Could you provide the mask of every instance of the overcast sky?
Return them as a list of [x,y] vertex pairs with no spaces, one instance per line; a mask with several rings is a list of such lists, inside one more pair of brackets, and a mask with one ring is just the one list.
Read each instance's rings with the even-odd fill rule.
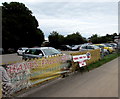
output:
[[44,32],[46,39],[52,31],[56,31],[63,35],[66,35],[71,34],[78,31],[79,32],[80,32],[82,36],[87,38],[91,36],[93,34],[97,34],[100,36],[102,36],[108,34],[118,33],[118,1],[120,0],[55,0],[57,1],[53,0],[0,0],[0,4],[2,4],[2,2],[8,2],[15,1],[24,3],[33,13],[33,14],[36,18],[38,20],[40,29]]

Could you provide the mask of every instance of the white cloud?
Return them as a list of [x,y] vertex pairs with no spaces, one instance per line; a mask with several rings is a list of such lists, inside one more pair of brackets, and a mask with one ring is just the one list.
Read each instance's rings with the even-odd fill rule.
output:
[[[33,2],[31,3],[36,2],[119,2],[119,0],[23,0],[26,2]],[[17,0],[20,1],[22,0]]]
[[76,20],[72,20],[68,19],[70,20],[60,19],[41,19],[43,20],[39,20],[40,24],[40,27],[44,32],[47,38],[47,36],[48,36],[50,32],[55,31],[59,32],[60,34],[65,35],[79,31],[77,32],[79,32],[83,35],[81,36],[87,37],[91,36],[91,35],[96,33],[102,36],[106,34],[108,34],[116,32],[117,28],[118,28],[117,23],[108,23],[92,22],[92,23]]
[[0,0],[0,3],[7,2],[13,2],[11,1],[15,2],[14,1],[18,2],[27,3],[35,3],[48,2],[99,2],[97,3],[104,2],[119,2],[119,0]]
[[[60,34],[65,35],[75,32],[79,31],[82,35],[82,36],[87,37],[91,36],[91,35],[96,33],[100,35],[110,34],[118,31],[118,6],[118,0],[68,0],[49,0],[49,3],[48,0],[15,0],[18,2],[23,2],[33,13],[33,15],[35,15],[39,23],[41,31],[42,29],[46,36],[46,37],[53,31],[58,31]],[[8,1],[12,1],[10,0],[1,0],[0,2]]]

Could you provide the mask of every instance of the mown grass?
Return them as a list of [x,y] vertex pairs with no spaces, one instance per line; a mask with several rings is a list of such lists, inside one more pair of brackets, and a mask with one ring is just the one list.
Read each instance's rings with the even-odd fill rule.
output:
[[87,69],[90,70],[91,70],[100,66],[116,58],[120,56],[120,53],[112,53],[114,54],[110,54],[106,56],[102,59],[98,61],[87,66]]

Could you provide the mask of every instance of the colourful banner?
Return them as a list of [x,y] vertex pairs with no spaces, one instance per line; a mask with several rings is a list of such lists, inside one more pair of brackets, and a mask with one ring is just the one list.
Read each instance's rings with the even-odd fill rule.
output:
[[51,57],[39,59],[34,59],[11,64],[7,64],[3,66],[0,67],[4,67],[1,69],[4,69],[5,72],[3,72],[7,75],[6,78],[7,80],[4,84],[4,80],[2,85],[3,93],[3,97],[5,97],[9,95],[13,95],[20,91],[28,88],[43,82],[46,80],[51,79],[55,77],[56,77],[60,76],[63,72],[67,72],[66,69],[69,68],[70,64],[68,61],[69,60],[72,58],[68,55],[56,55]]

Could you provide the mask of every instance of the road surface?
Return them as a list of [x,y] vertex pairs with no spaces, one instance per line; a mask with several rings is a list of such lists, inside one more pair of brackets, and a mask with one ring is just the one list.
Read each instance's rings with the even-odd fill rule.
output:
[[22,60],[22,56],[18,56],[17,53],[13,53],[15,54],[8,54],[0,55],[0,65],[3,64],[13,63],[17,61],[21,61]]
[[82,74],[79,72],[78,72],[67,77],[63,78],[53,81],[48,84],[39,86],[40,87],[34,88],[32,90],[25,93],[21,95],[18,96],[21,97],[118,97],[118,58],[117,58],[112,61],[105,64],[100,67],[95,69],[88,72],[86,72]]

